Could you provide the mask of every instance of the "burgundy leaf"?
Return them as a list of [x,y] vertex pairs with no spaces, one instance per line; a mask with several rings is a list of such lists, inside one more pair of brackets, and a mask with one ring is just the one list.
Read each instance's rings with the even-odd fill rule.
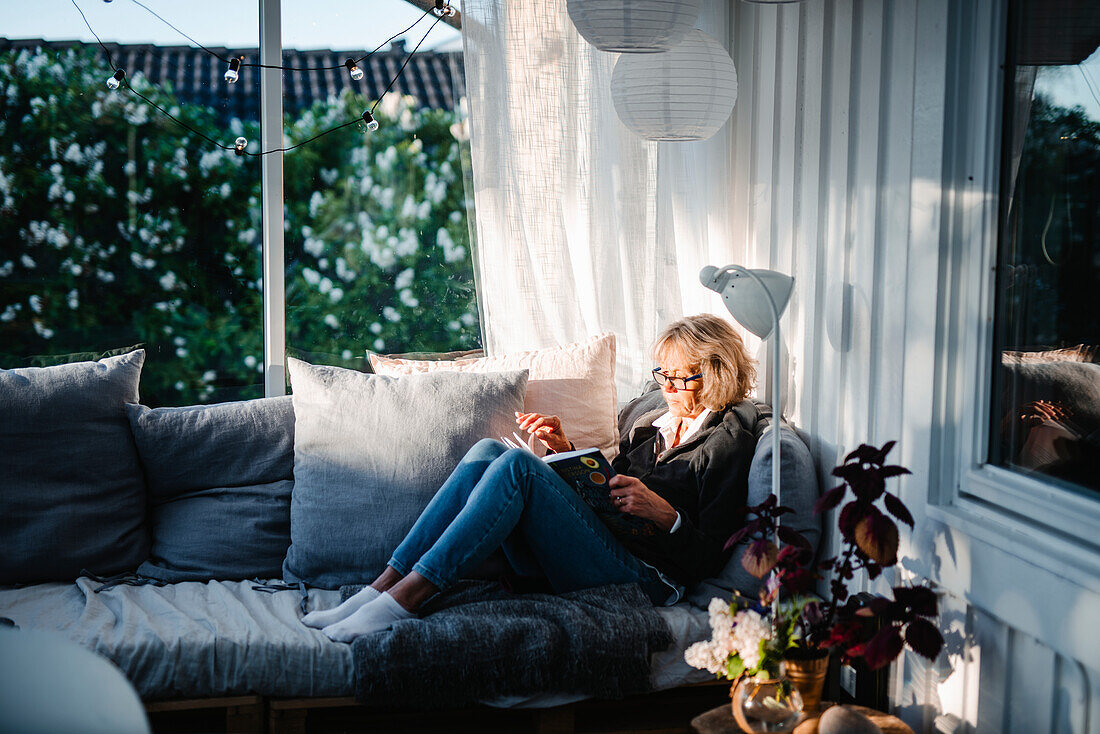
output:
[[802,564],[809,556],[808,549],[797,545],[789,544],[783,547],[779,552],[777,559],[777,563],[781,565],[792,566]]
[[727,550],[734,546],[746,537],[750,530],[749,525],[745,525],[731,535],[724,545],[723,550]]
[[899,498],[888,492],[884,494],[884,500],[885,506],[888,512],[900,521],[908,525],[912,528],[914,527],[914,520],[910,513],[904,504]]
[[931,660],[935,660],[944,644],[944,640],[938,629],[930,621],[923,619],[916,619],[907,625],[905,631],[905,641],[913,651]]
[[861,463],[874,461],[879,456],[879,450],[872,446],[865,444],[861,444],[858,448],[849,453],[845,458],[845,463],[851,462],[854,459]]
[[780,526],[777,531],[779,540],[789,545],[799,547],[808,550],[812,549],[810,542],[800,533],[786,526]]
[[894,587],[894,598],[898,603],[911,610],[914,614],[924,616],[936,616],[938,607],[938,601],[935,592],[926,587],[919,586],[915,587]]
[[838,518],[838,527],[845,540],[852,541],[854,537],[855,528],[858,522],[863,519],[866,514],[867,507],[856,501],[852,501],[842,508]]
[[808,570],[804,568],[796,568],[792,570],[786,571],[782,574],[781,582],[788,591],[795,592],[803,592],[807,591],[813,586],[815,579],[814,575]]
[[824,643],[824,647],[849,647],[858,641],[862,630],[862,626],[859,622],[837,622],[829,632],[828,636]]
[[892,440],[885,443],[877,452],[874,462],[881,465],[884,461],[887,455],[897,443]]
[[901,466],[889,465],[891,466],[885,466],[881,468],[881,475],[887,478],[907,474],[912,474],[909,470]]
[[903,647],[903,641],[898,627],[889,626],[880,630],[867,644],[864,651],[864,657],[869,667],[873,670],[881,668],[896,659]]
[[897,561],[897,553],[899,541],[897,526],[888,518],[875,508],[871,507],[866,515],[855,526],[854,537],[857,545],[861,551],[876,562],[885,566],[893,566]]
[[756,540],[746,548],[741,561],[746,571],[758,578],[762,578],[775,567],[778,553],[777,547],[769,541],[763,540]]
[[815,502],[814,509],[814,514],[821,514],[835,508],[842,500],[846,491],[845,485],[841,485],[826,492]]
[[869,580],[875,580],[882,572],[882,568],[879,564],[871,562],[867,564],[865,568],[868,573]]
[[832,475],[849,481],[862,475],[865,470],[858,464],[845,464],[832,469]]
[[874,501],[885,492],[885,480],[877,469],[870,469],[862,472],[858,477],[854,477],[848,481],[854,493],[860,500],[870,503]]

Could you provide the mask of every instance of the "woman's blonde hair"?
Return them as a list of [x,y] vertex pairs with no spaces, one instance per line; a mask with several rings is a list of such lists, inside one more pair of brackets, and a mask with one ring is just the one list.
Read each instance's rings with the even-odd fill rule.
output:
[[656,340],[650,352],[659,365],[669,358],[679,358],[702,374],[702,384],[698,396],[699,403],[712,410],[720,410],[731,404],[744,400],[756,382],[756,363],[749,355],[740,336],[727,321],[710,314],[701,314],[681,319],[665,327]]

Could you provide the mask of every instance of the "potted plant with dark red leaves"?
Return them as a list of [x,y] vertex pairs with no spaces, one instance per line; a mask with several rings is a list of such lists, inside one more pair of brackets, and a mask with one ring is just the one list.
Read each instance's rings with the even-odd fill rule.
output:
[[[824,494],[815,505],[815,515],[840,508],[836,519],[840,537],[840,553],[813,566],[811,546],[800,534],[779,524],[781,517],[793,511],[777,503],[774,497],[748,510],[751,519],[727,541],[727,548],[749,539],[741,561],[746,571],[761,579],[768,575],[758,606],[773,630],[794,630],[774,637],[784,645],[785,675],[799,690],[807,713],[817,708],[830,653],[837,652],[847,663],[861,658],[870,669],[880,669],[895,660],[905,646],[934,661],[945,642],[931,619],[937,615],[938,601],[934,591],[924,586],[895,586],[891,598],[874,595],[853,595],[847,586],[862,569],[872,581],[897,563],[899,536],[897,521],[913,527],[913,517],[898,496],[886,490],[887,479],[911,473],[903,467],[884,463],[895,442],[891,441],[878,448],[864,444],[847,455],[843,463],[831,471],[842,483]],[[809,595],[817,580],[828,577],[828,595],[824,600]],[[712,658],[721,654],[719,636],[710,643]]]

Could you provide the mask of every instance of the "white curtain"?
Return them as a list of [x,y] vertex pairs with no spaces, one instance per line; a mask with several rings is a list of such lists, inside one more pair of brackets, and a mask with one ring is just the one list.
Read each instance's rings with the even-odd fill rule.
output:
[[[563,344],[610,330],[618,336],[617,381],[621,400],[633,396],[649,377],[648,348],[662,325],[685,314],[721,309],[719,300],[697,282],[702,265],[737,262],[727,213],[730,184],[730,137],[729,124],[708,142],[655,144],[638,138],[619,122],[610,97],[610,77],[617,55],[600,52],[583,40],[570,21],[564,0],[527,3],[508,0],[464,0],[462,16],[472,175],[474,244],[478,294],[487,351],[492,354]],[[706,5],[698,27],[727,44],[729,36],[729,2],[714,0]]]

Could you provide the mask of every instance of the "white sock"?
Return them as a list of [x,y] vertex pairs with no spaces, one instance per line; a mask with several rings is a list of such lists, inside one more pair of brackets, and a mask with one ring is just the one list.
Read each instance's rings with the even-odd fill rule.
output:
[[385,630],[398,621],[415,618],[416,614],[408,611],[397,602],[389,593],[385,592],[356,611],[349,617],[326,627],[321,631],[333,641],[349,643],[359,636]]
[[370,586],[367,586],[334,608],[327,610],[316,610],[305,615],[301,620],[304,625],[317,629],[321,629],[348,617],[369,602],[377,598],[382,593]]

